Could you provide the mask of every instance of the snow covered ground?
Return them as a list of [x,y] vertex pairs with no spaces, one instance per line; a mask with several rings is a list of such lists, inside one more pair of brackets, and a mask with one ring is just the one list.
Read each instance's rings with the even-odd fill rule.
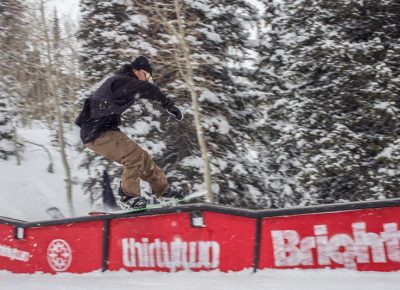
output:
[[[18,131],[19,139],[39,144],[44,146],[50,151],[54,165],[54,173],[49,173],[47,170],[49,163],[49,159],[46,152],[41,147],[22,141],[25,147],[23,152],[21,165],[17,166],[15,158],[5,161],[0,159],[0,216],[29,221],[47,220],[52,218],[45,211],[50,207],[58,207],[65,216],[69,216],[66,195],[65,176],[60,154],[55,146],[50,146],[53,138],[44,124],[35,122],[32,128],[20,128]],[[88,197],[84,195],[80,184],[88,173],[78,169],[80,157],[79,153],[73,150],[69,150],[68,156],[73,174],[73,178],[76,183],[73,187],[73,196],[75,208],[77,215],[86,215],[90,208]],[[79,134],[78,130],[74,130],[67,133],[67,139],[69,143],[78,142]]]
[[31,275],[13,274],[6,272],[0,272],[0,290],[68,290],[72,289],[87,290],[109,290],[113,289],[120,290],[181,290],[267,290],[394,290],[399,289],[400,281],[400,272],[385,273],[377,272],[359,272],[347,270],[263,270],[254,274],[249,271],[245,271],[234,273],[208,272],[184,272],[172,273],[150,272],[109,272],[103,273],[99,272],[81,275],[73,274],[63,274],[53,275],[37,274]]

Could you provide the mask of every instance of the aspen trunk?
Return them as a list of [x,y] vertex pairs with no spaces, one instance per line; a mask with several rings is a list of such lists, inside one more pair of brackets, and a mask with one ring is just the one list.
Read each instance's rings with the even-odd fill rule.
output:
[[[65,142],[62,113],[61,110],[61,102],[60,97],[58,93],[59,83],[60,83],[59,76],[59,71],[58,67],[54,67],[52,59],[51,50],[51,44],[48,29],[48,27],[46,23],[44,7],[43,1],[41,1],[41,13],[42,23],[44,28],[47,53],[47,77],[49,80],[48,84],[49,88],[49,91],[55,102],[58,133],[58,139],[62,161],[64,169],[66,180],[65,178],[66,186],[66,193],[68,205],[71,216],[75,216],[75,212],[73,204],[72,185],[72,178],[71,171],[68,160],[65,146]],[[55,80],[53,80],[53,74],[52,74],[55,68],[56,74]]]
[[19,150],[18,137],[17,132],[17,128],[13,120],[11,120],[13,135],[13,142],[15,150],[15,154],[18,167],[20,164],[21,166],[21,159]]
[[192,102],[192,106],[197,137],[201,153],[201,156],[204,162],[204,171],[203,175],[204,181],[206,185],[207,195],[207,202],[213,203],[214,199],[212,188],[211,168],[210,161],[205,138],[202,125],[202,121],[198,96],[198,92],[194,83],[193,72],[193,66],[190,60],[190,48],[185,38],[185,34],[186,35],[184,26],[182,22],[183,18],[181,14],[180,4],[180,0],[174,0],[175,11],[178,24],[178,30],[174,29],[177,35],[176,36],[179,41],[179,47],[183,56],[184,64],[184,79],[187,86],[190,92]]
[[[149,9],[153,9],[159,18],[156,20],[161,25],[172,35],[178,40],[175,52],[174,50],[175,63],[182,78],[190,94],[194,118],[194,123],[198,142],[201,154],[201,157],[204,163],[203,181],[206,187],[206,201],[212,203],[214,199],[212,188],[211,166],[202,124],[201,111],[198,94],[194,79],[194,69],[190,59],[190,47],[185,38],[186,34],[184,24],[182,21],[183,17],[181,9],[181,0],[175,0],[170,4],[166,4],[174,7],[164,9],[166,10],[161,10],[156,0],[152,3],[155,4]],[[164,11],[172,11],[175,13],[176,21],[174,24],[168,16],[167,18]]]

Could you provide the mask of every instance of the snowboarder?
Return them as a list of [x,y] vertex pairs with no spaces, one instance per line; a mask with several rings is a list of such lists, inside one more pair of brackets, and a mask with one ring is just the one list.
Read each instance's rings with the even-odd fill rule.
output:
[[96,153],[123,166],[123,171],[118,192],[120,196],[119,204],[123,208],[129,209],[146,207],[147,201],[140,193],[140,179],[149,183],[154,195],[158,198],[164,198],[169,199],[173,198],[180,199],[184,197],[184,193],[179,190],[175,190],[170,187],[166,176],[162,170],[157,166],[148,153],[119,129],[121,122],[121,114],[134,104],[137,99],[145,99],[160,102],[163,108],[180,122],[183,118],[181,110],[156,86],[152,82],[152,67],[145,56],[140,56],[130,63],[123,65],[117,73],[105,80],[93,95],[86,99],[82,111],[74,123],[81,128],[80,135],[81,139],[85,146]]

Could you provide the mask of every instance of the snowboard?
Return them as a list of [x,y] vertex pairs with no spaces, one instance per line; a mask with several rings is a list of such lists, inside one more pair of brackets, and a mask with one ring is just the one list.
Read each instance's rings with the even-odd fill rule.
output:
[[147,211],[149,210],[161,208],[166,208],[174,206],[182,202],[177,200],[172,203],[170,201],[157,204],[150,204],[143,208],[127,209],[117,209],[106,211],[94,211],[87,213],[90,215],[94,216],[101,215],[120,214],[130,213]]
[[94,216],[106,215],[117,214],[124,214],[131,213],[148,211],[156,209],[165,208],[172,208],[182,203],[184,203],[196,198],[203,196],[204,195],[195,194],[191,194],[193,195],[189,195],[184,198],[179,200],[175,199],[158,203],[148,204],[145,208],[125,209],[115,209],[100,211],[93,211],[88,213],[89,215]]

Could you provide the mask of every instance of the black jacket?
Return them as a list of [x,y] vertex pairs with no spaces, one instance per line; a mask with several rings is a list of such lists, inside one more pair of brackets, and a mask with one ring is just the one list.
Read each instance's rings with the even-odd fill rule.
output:
[[171,102],[160,90],[158,87],[146,81],[141,81],[133,76],[120,73],[108,78],[97,90],[93,95],[86,99],[82,110],[75,122],[81,129],[80,135],[83,143],[88,143],[96,139],[102,132],[110,130],[118,130],[121,123],[121,114],[134,104],[137,99],[144,98],[153,101],[159,101],[164,107]]

